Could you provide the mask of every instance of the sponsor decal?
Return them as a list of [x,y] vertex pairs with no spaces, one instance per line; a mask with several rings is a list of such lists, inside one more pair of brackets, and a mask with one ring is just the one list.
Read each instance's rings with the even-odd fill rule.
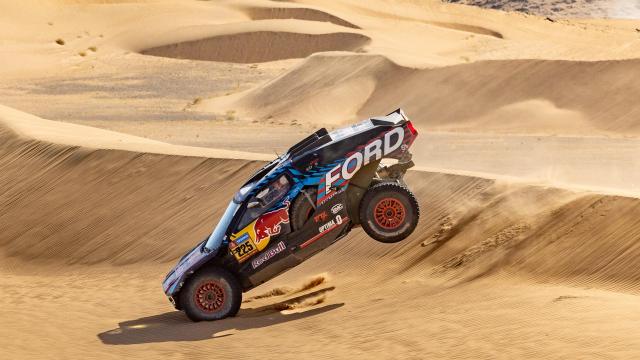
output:
[[281,224],[285,223],[289,223],[289,216],[288,209],[290,204],[287,200],[284,207],[275,210],[264,214],[257,219],[254,226],[256,236],[255,241],[258,245],[263,241],[268,242],[270,237],[280,234],[281,230]]
[[246,233],[244,234],[235,240],[235,243],[238,244],[244,243],[246,241],[250,238],[248,233]]
[[349,220],[348,216],[344,218],[338,214],[336,217],[329,222],[319,227],[319,233],[310,239],[301,244],[299,248],[304,248],[308,246],[339,226],[341,224]]
[[290,203],[285,200],[284,207],[271,211],[265,213],[242,229],[231,236],[231,241],[229,245],[229,249],[240,263],[245,261],[254,254],[265,249],[269,243],[271,237],[280,234],[283,223],[289,223],[289,217],[288,210]]
[[343,163],[336,166],[326,173],[324,184],[324,193],[329,194],[332,190],[334,183],[338,182],[340,179],[347,180],[351,179],[356,172],[363,166],[380,159],[384,156],[396,151],[403,143],[405,132],[403,127],[397,127],[384,134],[383,138],[374,140],[365,145],[363,149],[350,155]]
[[317,224],[317,222],[326,221],[326,220],[328,217],[328,215],[326,211],[322,211],[322,212],[314,216],[314,220]]
[[252,242],[248,236],[242,243],[231,242],[229,247],[231,251],[238,260],[242,261],[250,255],[254,253],[257,249],[253,241]]
[[253,269],[255,269],[272,258],[279,253],[285,250],[285,244],[281,240],[276,246],[269,249],[265,251],[261,254],[253,259],[251,262]]
[[341,203],[339,203],[335,205],[331,208],[332,215],[333,213],[334,215],[341,211],[344,207],[345,206]]
[[338,225],[342,224],[342,218],[340,215],[336,215],[336,217],[328,222],[319,227],[319,232],[322,233],[327,231],[333,228]]
[[320,206],[324,204],[335,197],[335,196],[344,192],[345,190],[345,188],[343,187],[336,191],[331,192],[330,194],[324,197],[323,197],[321,201],[317,203],[317,206]]

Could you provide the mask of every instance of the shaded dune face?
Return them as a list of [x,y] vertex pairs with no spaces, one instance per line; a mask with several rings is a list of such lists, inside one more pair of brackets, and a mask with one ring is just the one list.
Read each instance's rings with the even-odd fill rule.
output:
[[86,264],[107,263],[120,265],[143,262],[171,261],[207,235],[215,224],[235,190],[235,186],[243,181],[263,163],[259,162],[222,160],[75,147],[22,139],[0,128],[0,202],[4,205],[0,218],[0,246],[8,256],[23,259],[33,264],[40,262],[52,262],[60,264]]
[[253,32],[224,35],[166,45],[143,50],[142,54],[173,58],[242,63],[255,63],[296,58],[303,58],[317,52],[330,51],[359,51],[370,42],[370,38],[361,34],[351,33],[308,34],[284,32],[258,31]]
[[247,15],[253,20],[276,19],[293,19],[323,22],[330,22],[337,25],[356,29],[360,29],[360,27],[343,19],[336,16],[320,10],[309,8],[289,8],[285,7],[281,8],[257,7],[246,9]]
[[446,22],[427,22],[427,23],[445,28],[461,31],[494,37],[497,38],[502,39],[504,38],[503,34],[497,31],[484,27],[467,24]]

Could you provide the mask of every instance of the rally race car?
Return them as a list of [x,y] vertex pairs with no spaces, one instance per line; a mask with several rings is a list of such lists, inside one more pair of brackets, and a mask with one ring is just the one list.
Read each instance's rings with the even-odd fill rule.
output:
[[[361,226],[370,237],[383,243],[393,243],[403,240],[413,232],[419,220],[419,207],[415,197],[403,181],[403,175],[413,164],[409,150],[418,133],[401,109],[386,116],[372,118],[351,126],[330,132],[322,128],[292,147],[288,151],[259,170],[238,190],[210,236],[181,258],[175,268],[169,272],[163,283],[163,290],[177,309],[183,310],[192,321],[215,320],[235,315],[239,310],[243,293],[295,266],[342,238],[354,227]],[[381,165],[382,158],[395,159],[392,164]]]

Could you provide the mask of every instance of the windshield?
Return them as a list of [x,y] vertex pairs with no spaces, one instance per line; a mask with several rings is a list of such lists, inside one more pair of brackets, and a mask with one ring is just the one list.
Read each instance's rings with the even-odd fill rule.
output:
[[244,213],[236,228],[238,230],[246,226],[275,205],[277,201],[282,199],[290,189],[290,183],[285,175],[281,175],[278,179],[274,181],[265,188],[260,190],[257,194],[252,196],[247,202],[247,208]]
[[[209,251],[213,251],[219,248],[222,243],[224,239],[226,231],[229,225],[235,214],[240,206],[240,204],[235,202],[236,201],[231,201],[228,206],[214,230],[208,239],[205,245],[205,249]],[[246,198],[246,192],[245,195]]]

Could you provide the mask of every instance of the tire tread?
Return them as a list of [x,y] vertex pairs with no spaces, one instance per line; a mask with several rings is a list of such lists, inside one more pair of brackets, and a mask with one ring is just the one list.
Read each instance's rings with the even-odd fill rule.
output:
[[[414,194],[405,186],[397,182],[387,181],[383,181],[371,186],[364,195],[360,203],[359,211],[360,223],[367,235],[378,241],[386,243],[393,243],[401,241],[410,235],[415,229],[419,220],[420,214],[420,208],[417,200]],[[384,191],[390,191],[402,193],[406,195],[407,199],[412,207],[414,212],[414,218],[408,230],[401,234],[391,237],[389,237],[379,233],[368,225],[366,210],[367,210],[367,205],[375,195]]]

